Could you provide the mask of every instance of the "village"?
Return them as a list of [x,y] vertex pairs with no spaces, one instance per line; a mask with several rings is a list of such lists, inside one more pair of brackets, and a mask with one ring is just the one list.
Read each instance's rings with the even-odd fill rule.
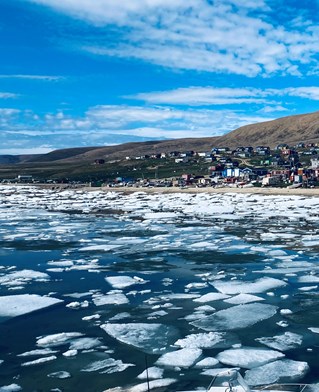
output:
[[32,170],[22,171],[16,177],[9,180],[3,178],[2,183],[42,183],[50,185],[63,184],[70,186],[113,187],[198,187],[296,187],[311,188],[319,186],[319,145],[312,143],[308,144],[300,143],[292,147],[281,143],[272,149],[267,146],[259,146],[255,147],[247,146],[232,149],[228,147],[214,147],[209,151],[205,152],[185,151],[158,152],[144,155],[133,156],[127,156],[120,159],[110,161],[103,157],[86,164],[89,175],[82,172],[76,177],[69,175],[50,177],[37,177]]

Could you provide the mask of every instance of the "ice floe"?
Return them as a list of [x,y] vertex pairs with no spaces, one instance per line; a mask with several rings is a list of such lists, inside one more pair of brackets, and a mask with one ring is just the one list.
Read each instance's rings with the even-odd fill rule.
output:
[[12,384],[5,386],[0,387],[0,392],[17,392],[22,390],[22,387],[17,384],[13,383],[15,384]]
[[218,361],[224,364],[248,369],[254,368],[265,364],[282,358],[285,356],[283,353],[276,351],[267,349],[247,347],[243,347],[236,349],[230,349],[219,353],[216,357]]
[[283,334],[270,337],[266,337],[256,338],[256,342],[257,341],[271,348],[282,351],[285,351],[299,347],[302,344],[303,338],[301,335],[291,332],[286,332]]
[[37,338],[37,345],[41,347],[57,347],[65,344],[76,338],[82,337],[83,335],[82,333],[76,332],[61,332],[63,333],[59,333],[43,336]]
[[169,352],[164,354],[156,361],[156,365],[167,367],[171,367],[186,368],[190,367],[195,364],[202,355],[202,350],[197,348],[184,348],[177,351]]
[[124,363],[120,360],[116,360],[112,358],[106,358],[106,359],[93,362],[87,366],[82,369],[81,371],[86,372],[98,372],[102,374],[110,374],[119,372],[123,372],[125,370],[129,367],[135,366],[134,364],[128,363]]
[[275,315],[277,311],[277,307],[269,304],[262,304],[257,302],[249,304],[237,305],[230,308],[221,310],[211,315],[206,316],[199,320],[191,322],[191,324],[201,329],[208,331],[215,331],[232,330],[246,328]]
[[219,348],[224,348],[229,347],[240,342],[235,335],[231,333],[221,332],[209,332],[207,333],[190,334],[183,339],[178,339],[173,345],[178,346],[184,348],[198,348],[202,349]]
[[94,295],[92,299],[94,304],[97,306],[112,305],[119,305],[128,304],[129,300],[125,294],[121,293],[115,293],[111,292],[104,295],[100,294]]
[[23,294],[19,295],[1,296],[0,299],[0,318],[9,318],[18,316],[26,314],[49,307],[63,302],[64,301],[51,297],[46,297],[34,294]]
[[237,281],[238,280],[231,281],[221,282],[223,281],[211,282],[211,283],[217,290],[224,294],[229,294],[252,293],[262,293],[272,289],[278,288],[287,285],[287,283],[281,280],[267,277],[263,277],[253,282]]
[[46,357],[43,357],[35,360],[22,363],[21,366],[30,366],[39,365],[48,362],[50,362],[57,359],[57,356],[53,355],[50,356]]
[[164,369],[154,366],[152,366],[143,371],[142,373],[137,376],[137,378],[142,380],[153,379],[160,379],[163,377]]
[[291,382],[295,382],[301,380],[306,374],[309,370],[309,365],[305,362],[295,361],[288,359],[284,359],[269,363],[265,365],[248,370],[245,375],[245,381],[250,385],[262,385],[276,383]]
[[19,270],[21,271],[16,271],[7,273],[3,275],[2,273],[0,276],[0,285],[6,286],[9,287],[19,286],[23,286],[33,281],[40,282],[47,282],[50,280],[50,276],[47,274],[42,272],[31,270]]
[[110,323],[101,325],[101,328],[108,334],[119,341],[126,344],[131,345],[145,352],[153,354],[165,351],[168,345],[173,343],[176,337],[177,330],[173,327],[162,324],[154,323],[151,324],[141,323],[113,324]]
[[47,377],[54,378],[62,379],[66,379],[71,377],[71,374],[69,372],[65,371],[57,371],[59,372],[54,372],[47,375]]
[[104,279],[114,288],[119,289],[123,289],[133,285],[140,284],[146,284],[144,283],[148,282],[141,278],[134,276],[135,277],[125,276],[109,276]]

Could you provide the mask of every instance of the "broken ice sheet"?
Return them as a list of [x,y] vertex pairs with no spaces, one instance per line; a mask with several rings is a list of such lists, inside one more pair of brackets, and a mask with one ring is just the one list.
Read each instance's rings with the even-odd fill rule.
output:
[[174,327],[156,323],[149,324],[145,323],[109,324],[100,325],[104,331],[111,336],[121,342],[135,347],[149,354],[153,354],[165,352],[166,348],[176,340],[177,335],[177,331]]
[[211,315],[206,316],[199,320],[191,322],[190,324],[207,331],[217,331],[241,329],[251,326],[261,321],[268,319],[275,315],[277,311],[277,307],[269,304],[262,304],[257,302],[257,303],[238,305],[227,309],[221,310]]
[[232,366],[251,369],[282,358],[286,355],[278,351],[260,348],[242,347],[243,348],[225,350],[225,351],[219,353],[216,357],[221,363]]
[[266,337],[256,338],[255,340],[271,348],[282,351],[285,351],[299,347],[302,343],[303,338],[302,337],[302,336],[295,333],[290,332],[286,332],[283,334],[271,337]]
[[288,359],[283,359],[246,371],[245,376],[245,380],[248,384],[253,386],[258,385],[263,385],[268,384],[290,382],[294,382],[298,381],[304,377],[309,370],[309,365],[305,362],[295,361]]
[[179,346],[185,348],[199,348],[203,349],[218,348],[227,348],[239,343],[238,337],[235,334],[223,332],[208,332],[210,333],[205,333],[191,334],[182,339],[177,340],[174,344],[174,346]]
[[120,360],[116,360],[112,358],[106,358],[106,359],[93,362],[85,367],[86,368],[81,369],[81,371],[86,372],[98,372],[102,374],[109,374],[119,372],[121,372],[127,369],[128,367],[135,366],[134,364],[126,363],[124,363]]
[[105,277],[105,279],[113,288],[118,289],[122,289],[138,284],[143,284],[147,283],[147,281],[141,278],[134,276],[135,277],[125,276],[108,276],[110,277]]
[[230,281],[222,281],[210,282],[211,285],[215,287],[215,289],[224,294],[256,293],[260,293],[277,288],[282,287],[287,285],[287,283],[281,280],[269,277],[263,277],[253,282],[237,281],[238,280]]
[[188,368],[195,364],[202,355],[202,350],[197,348],[184,348],[179,350],[163,354],[156,362],[156,365],[167,367],[171,367]]
[[22,294],[20,295],[16,295],[4,296],[0,297],[0,318],[8,318],[15,317],[33,312],[42,309],[64,302],[63,301],[52,297],[46,297],[34,294]]

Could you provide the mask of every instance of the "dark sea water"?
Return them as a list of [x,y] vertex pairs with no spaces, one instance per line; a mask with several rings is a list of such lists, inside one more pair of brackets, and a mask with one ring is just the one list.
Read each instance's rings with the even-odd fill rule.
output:
[[[231,348],[260,348],[274,350],[256,339],[283,335],[288,332],[300,338],[293,342],[284,339],[278,352],[284,354],[286,359],[308,363],[308,373],[295,379],[314,383],[319,381],[319,328],[318,221],[305,215],[286,221],[282,210],[265,220],[254,214],[232,217],[218,215],[211,219],[195,217],[188,214],[176,219],[150,214],[146,219],[131,211],[127,214],[72,213],[15,204],[11,201],[0,205],[0,297],[15,295],[17,303],[21,294],[37,294],[42,297],[52,297],[63,301],[49,307],[15,317],[5,317],[0,305],[0,386],[17,385],[24,391],[102,391],[115,387],[131,387],[146,381],[136,377],[145,370],[146,364],[164,370],[160,378],[177,380],[166,388],[171,391],[208,386],[211,376],[203,374],[206,369],[236,367],[236,355],[229,364],[221,362],[214,367],[196,368],[195,363],[205,358],[216,358],[222,352]],[[185,367],[179,358],[168,363],[156,362],[164,353],[180,351],[175,342],[193,334],[198,348],[186,344]],[[234,308],[238,303],[224,302],[241,292],[259,297],[249,306],[245,305],[232,315],[219,318],[215,316],[220,310]],[[208,347],[200,343],[204,334],[225,333],[223,342]],[[61,333],[78,333],[67,339],[39,346],[39,338]],[[20,354],[45,348],[55,352],[19,356]],[[24,366],[26,362],[53,356],[51,361]],[[225,298],[211,300],[203,294],[224,293]],[[62,371],[68,373],[65,379],[47,376]],[[112,325],[112,333],[108,334],[100,325]],[[248,322],[256,313],[260,313],[260,321]],[[148,331],[147,325],[159,326],[153,334]],[[241,282],[240,290],[234,289],[234,282]],[[194,350],[203,350],[197,358]],[[138,327],[139,333],[134,333],[134,324]],[[241,367],[241,374],[245,375],[246,368]],[[48,274],[39,277],[38,272]]]

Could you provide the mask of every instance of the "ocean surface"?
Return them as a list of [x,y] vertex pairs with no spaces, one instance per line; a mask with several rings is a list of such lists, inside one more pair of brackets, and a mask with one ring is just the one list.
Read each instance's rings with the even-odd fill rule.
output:
[[0,193],[0,391],[85,391],[100,392],[117,387],[135,392],[147,391],[146,367],[151,388],[163,387],[167,391],[206,388],[214,374],[224,369],[237,367],[250,385],[261,385],[279,381],[319,383],[319,256],[319,199],[296,196],[270,196],[239,194],[175,194],[161,195],[141,193],[96,192],[43,190],[30,187],[2,186]]

